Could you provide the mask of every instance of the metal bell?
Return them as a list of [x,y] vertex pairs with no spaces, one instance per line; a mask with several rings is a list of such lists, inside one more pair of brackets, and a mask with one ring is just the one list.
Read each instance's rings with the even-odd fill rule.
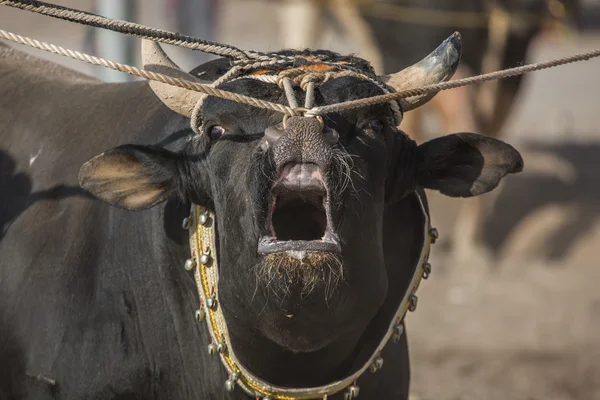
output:
[[225,388],[227,392],[233,392],[235,388],[235,381],[228,379],[225,383]]
[[382,357],[377,357],[379,358],[376,358],[369,368],[372,373],[374,373],[378,371],[382,368],[383,364],[384,361]]
[[213,343],[210,343],[208,346],[208,351],[209,355],[213,355],[216,354],[217,350],[217,346]]
[[229,377],[225,383],[225,387],[228,392],[230,392],[234,391],[236,383],[239,377],[239,373],[237,372],[233,372]]
[[203,307],[201,307],[195,311],[195,316],[198,321],[202,321],[205,319],[206,313],[206,312]]
[[354,384],[350,386],[349,385],[348,389],[344,395],[344,399],[346,400],[350,400],[358,397],[360,391],[359,387],[355,384]]
[[410,296],[409,301],[409,311],[413,312],[416,310],[418,298],[417,296],[413,294],[413,295]]
[[206,305],[209,309],[213,310],[216,309],[217,305],[217,301],[215,297],[208,297],[206,300]]
[[209,219],[208,213],[204,212],[206,213],[202,213],[199,217],[199,223],[204,226],[208,223]]
[[423,279],[428,279],[429,276],[431,272],[431,268],[432,268],[430,263],[425,263],[423,266],[424,271],[423,275]]
[[204,265],[205,266],[209,264],[211,260],[211,257],[209,253],[204,253],[200,256],[199,260],[200,264]]
[[399,324],[394,327],[394,331],[392,337],[392,339],[394,343],[398,343],[400,340],[404,332],[404,328],[403,324]]
[[222,342],[219,342],[216,347],[217,353],[221,354],[225,352],[226,348],[226,344]]
[[382,357],[378,357],[375,361],[375,366],[376,366],[379,371],[383,366],[384,361]]
[[182,224],[182,228],[186,230],[190,228],[191,224],[191,218],[189,217],[185,217],[183,220]]
[[194,260],[190,258],[185,261],[184,267],[186,271],[190,271],[195,268],[196,264],[195,260]]
[[431,228],[429,231],[429,232],[431,239],[431,243],[434,245],[439,237],[439,233],[437,229],[435,228]]

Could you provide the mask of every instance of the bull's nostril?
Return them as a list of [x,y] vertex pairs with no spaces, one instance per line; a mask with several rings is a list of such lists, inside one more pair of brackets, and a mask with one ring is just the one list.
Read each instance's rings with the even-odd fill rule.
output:
[[323,135],[325,142],[331,145],[333,145],[337,143],[339,139],[339,134],[336,130],[329,127],[325,126],[323,130]]
[[269,127],[265,129],[264,136],[268,143],[272,144],[279,140],[283,133],[283,131],[274,126],[269,126]]

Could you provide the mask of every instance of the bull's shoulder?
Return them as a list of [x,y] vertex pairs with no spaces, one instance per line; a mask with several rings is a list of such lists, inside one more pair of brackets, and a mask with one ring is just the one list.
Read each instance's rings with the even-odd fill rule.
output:
[[[27,78],[32,85],[42,80],[57,80],[68,84],[89,83],[99,83],[100,80],[88,75],[78,72],[55,63],[35,56],[19,50],[5,43],[0,42],[0,82],[2,77],[16,73],[24,78]],[[13,75],[10,79],[14,79]]]

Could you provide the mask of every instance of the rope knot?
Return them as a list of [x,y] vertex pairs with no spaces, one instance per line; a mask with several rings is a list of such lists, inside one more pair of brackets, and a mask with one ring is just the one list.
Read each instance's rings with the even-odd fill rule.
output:
[[319,83],[321,84],[326,82],[331,79],[334,75],[334,73],[330,71],[326,71],[324,72],[309,72],[298,76],[294,79],[294,83],[298,84],[302,90],[307,91],[308,85],[311,83]]
[[284,81],[287,79],[292,80],[292,78],[296,78],[297,76],[301,75],[306,72],[305,71],[304,69],[300,67],[301,68],[296,68],[288,69],[281,71],[277,76],[277,84],[280,89],[285,89],[284,85]]

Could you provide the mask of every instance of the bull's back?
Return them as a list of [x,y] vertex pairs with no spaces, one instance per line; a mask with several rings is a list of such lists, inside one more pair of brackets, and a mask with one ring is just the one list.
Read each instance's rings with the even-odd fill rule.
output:
[[103,151],[125,143],[150,143],[160,140],[168,133],[169,120],[174,115],[164,107],[144,82],[109,84],[0,44],[0,187],[0,252],[6,249],[4,243],[13,231],[17,230],[19,236],[32,234],[30,227],[52,221],[68,210],[71,216],[77,215],[75,208],[91,204],[92,200],[78,187],[78,170],[84,162]]
[[[0,398],[17,398],[25,390],[31,398],[51,398],[57,389],[63,398],[117,398],[117,393],[127,386],[133,393],[142,394],[154,390],[147,380],[156,379],[162,360],[149,363],[145,355],[149,345],[142,343],[142,335],[151,343],[177,342],[180,332],[164,329],[156,333],[161,338],[153,338],[154,326],[178,319],[177,312],[194,312],[163,298],[174,291],[194,291],[178,282],[179,274],[161,285],[162,260],[157,262],[151,239],[163,226],[155,211],[131,213],[113,209],[88,196],[78,185],[78,172],[83,162],[108,149],[126,143],[153,144],[186,126],[186,120],[169,111],[153,94],[145,82],[108,84],[0,45]],[[205,342],[189,339],[195,347]],[[131,383],[140,382],[141,388],[130,388]]]

